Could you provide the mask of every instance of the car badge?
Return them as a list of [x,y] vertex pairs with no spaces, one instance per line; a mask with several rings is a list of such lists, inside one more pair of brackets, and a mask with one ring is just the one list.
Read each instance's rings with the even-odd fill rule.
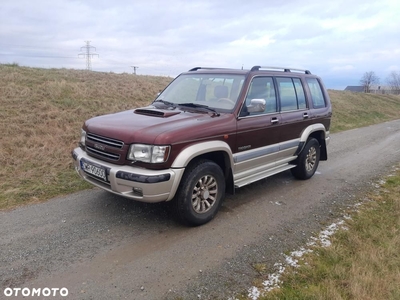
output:
[[105,150],[105,146],[101,145],[102,144],[95,143],[94,146],[95,148],[103,151]]

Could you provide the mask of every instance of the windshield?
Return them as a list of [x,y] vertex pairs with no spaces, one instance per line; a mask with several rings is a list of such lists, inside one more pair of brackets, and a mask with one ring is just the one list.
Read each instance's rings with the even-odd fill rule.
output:
[[185,74],[178,77],[159,95],[155,101],[163,100],[177,105],[181,104],[186,105],[190,104],[206,106],[216,109],[228,110],[232,110],[236,103],[245,78],[244,75],[220,74],[197,74]]

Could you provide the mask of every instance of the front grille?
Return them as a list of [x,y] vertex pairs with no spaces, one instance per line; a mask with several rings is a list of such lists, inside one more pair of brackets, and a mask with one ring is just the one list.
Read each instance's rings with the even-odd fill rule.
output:
[[121,141],[109,138],[96,135],[91,133],[87,133],[87,137],[86,138],[90,141],[94,142],[95,143],[101,143],[114,148],[122,149],[124,143]]
[[93,156],[107,160],[115,161],[119,161],[122,148],[123,150],[124,143],[121,141],[97,135],[91,133],[87,133],[86,139],[87,139],[86,147],[86,151]]
[[86,146],[86,150],[90,153],[93,153],[108,159],[118,161],[120,157],[120,155],[118,154],[108,152],[101,150],[96,149],[89,146]]

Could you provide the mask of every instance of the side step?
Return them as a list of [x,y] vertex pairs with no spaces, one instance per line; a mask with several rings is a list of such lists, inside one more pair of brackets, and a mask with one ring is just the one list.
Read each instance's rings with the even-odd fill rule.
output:
[[270,169],[242,178],[236,181],[235,182],[235,188],[239,188],[257,181],[262,179],[279,173],[290,169],[296,167],[296,165],[292,164],[283,164],[285,165],[280,165]]

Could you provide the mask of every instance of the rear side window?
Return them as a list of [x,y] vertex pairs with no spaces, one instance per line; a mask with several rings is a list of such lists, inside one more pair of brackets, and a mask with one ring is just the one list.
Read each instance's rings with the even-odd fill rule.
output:
[[301,82],[299,78],[293,78],[293,80],[296,91],[298,103],[298,108],[301,109],[305,109],[306,107],[306,102],[304,90]]
[[300,79],[296,78],[278,77],[276,78],[279,92],[280,95],[281,111],[291,111],[299,109],[303,109],[306,108],[306,104],[304,91],[301,83]]
[[319,108],[326,107],[326,102],[322,92],[321,86],[316,78],[306,78],[307,83],[309,87],[312,98],[312,100],[314,108]]

